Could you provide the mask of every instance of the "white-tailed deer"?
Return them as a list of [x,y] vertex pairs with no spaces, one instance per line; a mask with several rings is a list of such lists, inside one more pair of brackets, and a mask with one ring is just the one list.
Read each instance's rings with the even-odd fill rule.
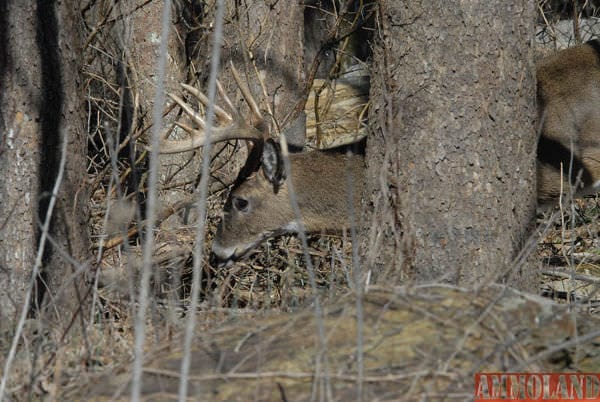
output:
[[[545,202],[561,194],[561,168],[565,183],[572,183],[577,194],[588,193],[600,189],[600,41],[596,40],[579,46],[564,50],[542,60],[537,66],[539,118],[542,127],[538,150],[538,201]],[[232,67],[234,78],[251,110],[250,119],[241,118],[219,85],[219,92],[232,113],[215,106],[215,113],[219,126],[212,128],[212,142],[242,139],[252,142],[253,147],[225,205],[224,215],[213,241],[212,252],[221,266],[245,255],[264,239],[285,232],[296,232],[298,228],[297,218],[291,206],[282,155],[278,144],[270,138],[265,121],[247,87]],[[348,193],[353,194],[353,211],[360,211],[360,199],[364,177],[364,158],[360,155],[349,155],[325,152],[291,153],[289,157],[293,184],[306,231],[338,231],[349,226]],[[175,95],[170,95],[200,128],[195,129],[181,123],[176,123],[191,135],[189,139],[163,142],[161,152],[168,153],[187,151],[202,146],[205,142],[205,122],[189,105]],[[196,89],[183,84],[185,89],[206,105],[209,100]],[[352,189],[347,189],[348,173],[352,178]]]
[[[250,110],[251,118],[242,118],[219,84],[218,91],[226,104],[231,110],[231,114],[215,105],[215,118],[220,125],[211,129],[211,142],[216,142],[240,139],[249,141],[252,145],[248,158],[237,179],[226,202],[223,215],[212,244],[213,258],[217,264],[224,265],[245,255],[264,239],[286,232],[297,232],[299,227],[296,215],[291,205],[286,172],[280,147],[268,131],[268,126],[248,88],[242,81],[232,65],[233,76]],[[348,193],[353,195],[352,211],[360,211],[360,199],[364,173],[364,157],[360,155],[324,151],[293,153],[289,154],[291,177],[304,228],[307,232],[328,231],[339,231],[349,223]],[[205,120],[178,96],[170,95],[200,128],[196,129],[181,123],[175,123],[190,134],[190,139],[175,141],[162,141],[161,153],[183,152],[202,146],[205,142]],[[184,88],[204,104],[208,104],[208,98],[195,88],[182,84]],[[353,189],[346,188],[348,181],[352,183]]]

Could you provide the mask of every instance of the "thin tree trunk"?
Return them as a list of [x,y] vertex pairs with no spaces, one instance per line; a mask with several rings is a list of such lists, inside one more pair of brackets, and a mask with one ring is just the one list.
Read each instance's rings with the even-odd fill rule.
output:
[[[272,6],[260,1],[254,1],[241,5],[234,5],[232,1],[228,10],[234,23],[226,27],[225,38],[235,38],[224,45],[223,67],[227,67],[226,63],[232,61],[242,69],[250,87],[258,99],[263,98],[263,105],[268,106],[280,128],[284,128],[290,122],[288,116],[293,110],[300,97],[305,78],[304,63],[304,23],[303,6],[295,2],[275,2]],[[264,90],[259,84],[259,80],[250,64],[254,62],[265,85]]]
[[[43,296],[46,308],[55,313],[59,325],[69,325],[80,306],[84,293],[82,287],[83,273],[71,275],[78,269],[86,266],[88,260],[86,164],[86,134],[84,128],[83,90],[80,76],[81,46],[77,22],[79,18],[76,2],[39,1],[25,4],[9,1],[0,6],[0,38],[4,55],[0,59],[0,124],[2,135],[0,142],[0,168],[3,174],[0,178],[0,287],[0,323],[11,326],[24,305],[26,292],[39,248],[44,248],[40,275],[37,279],[37,291],[31,306],[35,312]],[[51,208],[52,192],[58,179],[60,181],[55,208]],[[51,216],[47,237],[42,235],[42,227],[49,211]],[[61,160],[64,156],[65,168],[61,170]],[[66,151],[63,155],[63,144],[66,140]]]

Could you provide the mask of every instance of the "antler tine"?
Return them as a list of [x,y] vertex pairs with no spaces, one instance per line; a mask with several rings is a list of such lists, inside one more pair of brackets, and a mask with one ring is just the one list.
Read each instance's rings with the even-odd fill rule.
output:
[[[217,81],[217,88],[222,98],[233,113],[233,116],[217,105],[213,105],[213,109],[218,122],[225,123],[224,125],[211,127],[210,143],[213,143],[238,139],[246,140],[258,143],[264,141],[263,117],[249,89],[241,79],[238,72],[231,63],[233,77],[250,109],[253,118],[252,124],[248,124],[236,111],[231,101],[223,89],[219,81]],[[201,147],[207,143],[207,125],[205,119],[186,102],[175,94],[168,94],[199,127],[198,130],[180,122],[174,123],[188,133],[191,137],[172,141],[166,139],[170,130],[165,132],[161,145],[160,152],[164,154],[184,152]],[[182,82],[181,86],[195,97],[205,106],[209,106],[209,99],[199,90]]]
[[227,95],[222,86],[219,80],[216,80],[216,83],[218,91],[221,96],[231,111],[235,111],[236,110],[232,103],[230,99]]
[[232,74],[236,83],[240,89],[245,100],[249,106],[254,118],[258,121],[262,121],[263,119],[262,115],[249,89],[246,84],[242,81],[237,70],[232,62],[230,62],[230,66],[232,70]]
[[[165,154],[179,153],[193,150],[203,146],[207,143],[206,128],[195,129],[181,122],[175,122],[175,124],[190,134],[189,138],[174,140],[162,140],[160,153]],[[210,142],[214,143],[232,140],[236,140],[263,141],[263,135],[259,130],[234,120],[231,124],[221,127],[212,127],[210,131]]]
[[[181,98],[174,94],[168,93],[168,96],[176,102],[192,120],[202,127],[205,128],[205,122],[203,118],[187,103]],[[231,117],[229,120],[231,121]]]
[[[181,82],[181,86],[197,98],[200,102],[206,106],[210,103],[208,98],[200,91],[194,87]],[[225,111],[220,107],[214,103],[214,112],[216,117],[221,121],[231,122],[233,119],[231,115]],[[174,100],[196,121],[197,121],[194,115],[198,115],[189,107],[189,105],[176,96],[169,94],[170,97]],[[231,103],[228,98],[226,101],[229,107]],[[218,87],[220,87],[220,85],[217,80]],[[231,110],[234,110],[233,107],[230,107]]]

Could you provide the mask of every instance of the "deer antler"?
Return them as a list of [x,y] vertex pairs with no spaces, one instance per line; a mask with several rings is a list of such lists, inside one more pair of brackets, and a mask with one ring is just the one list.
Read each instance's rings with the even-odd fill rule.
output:
[[[266,132],[264,119],[249,89],[242,81],[235,67],[231,64],[232,71],[234,79],[250,109],[251,117],[249,122],[245,121],[235,109],[231,101],[217,80],[217,88],[219,93],[232,113],[227,112],[219,106],[214,105],[214,111],[217,123],[224,125],[211,127],[209,140],[213,143],[237,139],[242,139],[254,142],[261,142],[265,141]],[[175,122],[176,125],[186,131],[191,137],[178,140],[172,140],[162,139],[159,153],[178,153],[192,150],[205,145],[208,139],[206,134],[207,126],[204,118],[182,99],[175,94],[168,94],[200,128],[193,128],[181,122]],[[209,106],[209,99],[202,92],[191,86],[183,83],[180,85],[205,106]]]

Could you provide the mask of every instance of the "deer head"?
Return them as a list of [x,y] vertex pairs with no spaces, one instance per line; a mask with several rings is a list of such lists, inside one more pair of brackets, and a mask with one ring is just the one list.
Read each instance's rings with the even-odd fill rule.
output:
[[541,135],[538,145],[538,166],[537,170],[538,200],[543,203],[553,200],[561,194],[561,180],[567,189],[570,183],[576,196],[600,191],[600,40],[593,40],[585,44],[562,50],[541,60],[537,66],[538,105],[539,119],[542,126]]
[[[215,105],[215,115],[220,126],[212,128],[211,141],[215,142],[239,139],[248,140],[252,145],[248,158],[233,187],[225,204],[223,215],[212,244],[212,260],[219,265],[226,265],[247,254],[262,241],[277,234],[298,232],[300,224],[290,202],[290,180],[292,181],[304,228],[307,232],[324,231],[337,231],[349,226],[349,213],[348,196],[351,191],[354,211],[358,211],[364,172],[364,162],[362,156],[330,152],[303,152],[289,155],[290,178],[287,176],[281,147],[271,136],[267,129],[267,125],[251,93],[232,65],[233,76],[250,110],[250,118],[242,118],[219,84],[217,88],[226,105],[231,109],[231,113]],[[161,152],[166,153],[182,152],[203,146],[206,141],[206,124],[203,118],[178,96],[169,95],[200,128],[196,129],[180,122],[175,123],[191,135],[189,139],[174,141],[164,140],[161,146]],[[205,105],[209,102],[207,97],[195,88],[182,84],[183,88]],[[348,189],[346,182],[351,182],[354,188]],[[347,180],[349,174],[352,180]]]

